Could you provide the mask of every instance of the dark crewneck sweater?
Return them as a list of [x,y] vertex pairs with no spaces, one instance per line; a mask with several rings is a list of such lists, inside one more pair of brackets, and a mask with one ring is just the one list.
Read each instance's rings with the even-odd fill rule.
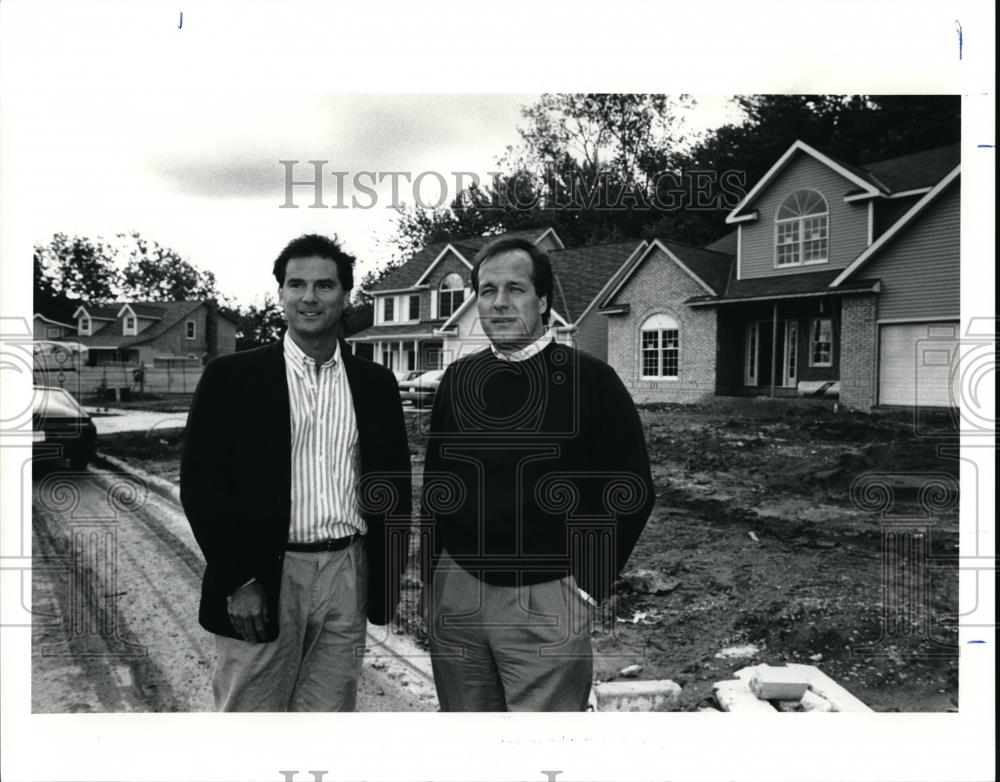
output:
[[502,361],[488,349],[454,362],[443,377],[432,415],[424,478],[423,520],[431,533],[435,556],[444,548],[463,569],[492,584],[511,585],[541,582],[573,574],[581,588],[602,600],[628,558],[649,515],[654,498],[644,434],[632,400],[615,372],[599,359],[554,342],[533,357],[519,362]]

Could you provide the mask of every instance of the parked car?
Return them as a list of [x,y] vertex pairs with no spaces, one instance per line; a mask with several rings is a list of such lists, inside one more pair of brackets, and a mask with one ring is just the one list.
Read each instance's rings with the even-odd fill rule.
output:
[[60,458],[68,460],[72,470],[83,470],[94,456],[96,448],[96,428],[90,417],[69,392],[62,388],[47,386],[35,386],[34,391],[32,417],[33,446],[37,449],[41,445],[61,445]]
[[404,404],[410,402],[421,409],[430,409],[434,402],[434,398],[445,370],[439,369],[424,372],[412,379],[399,381],[400,396]]
[[424,373],[426,370],[393,370],[393,373],[398,383],[400,382],[412,380]]

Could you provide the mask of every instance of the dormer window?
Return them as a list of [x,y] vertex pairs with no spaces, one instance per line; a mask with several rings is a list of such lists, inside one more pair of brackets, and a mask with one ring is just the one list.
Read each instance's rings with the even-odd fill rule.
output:
[[383,299],[383,322],[392,322],[395,317],[395,299],[390,296]]
[[137,335],[136,324],[136,318],[131,315],[126,315],[124,319],[123,330],[123,334],[126,336],[133,336]]
[[775,245],[775,267],[781,267],[828,262],[828,209],[826,200],[817,190],[803,189],[794,192],[787,197],[779,208],[776,216]]
[[83,314],[78,319],[78,331],[79,335],[91,335],[91,321],[89,315]]
[[439,298],[438,317],[449,318],[462,303],[464,299],[464,283],[460,274],[454,273],[450,273],[441,282],[439,293]]

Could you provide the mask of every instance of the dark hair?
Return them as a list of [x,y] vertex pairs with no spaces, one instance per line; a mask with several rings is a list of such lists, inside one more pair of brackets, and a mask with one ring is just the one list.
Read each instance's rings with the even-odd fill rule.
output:
[[531,280],[537,296],[546,298],[546,309],[542,316],[542,320],[547,326],[552,306],[553,286],[553,272],[548,255],[531,241],[523,238],[508,237],[495,240],[482,247],[474,257],[471,279],[473,289],[478,295],[479,283],[479,270],[483,263],[496,256],[513,251],[522,251],[528,255],[532,263]]
[[341,249],[337,237],[330,238],[317,234],[304,234],[288,243],[274,262],[273,273],[280,286],[284,284],[286,267],[289,261],[296,258],[306,258],[315,256],[334,261],[337,267],[338,279],[345,293],[353,288],[353,267],[356,260],[354,256]]

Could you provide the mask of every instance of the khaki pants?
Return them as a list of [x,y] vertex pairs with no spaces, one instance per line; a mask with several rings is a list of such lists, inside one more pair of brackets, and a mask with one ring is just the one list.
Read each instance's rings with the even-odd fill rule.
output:
[[356,706],[357,688],[365,648],[367,605],[367,567],[363,540],[358,540],[341,551],[312,553],[286,552],[283,566],[279,611],[279,637],[271,643],[252,643],[216,635],[218,659],[213,685],[216,708],[221,711],[354,711]]
[[441,711],[585,711],[593,673],[593,659],[589,628],[589,607],[576,590],[572,577],[518,587],[495,586],[479,580],[461,568],[444,552],[434,573],[428,620],[433,670]]

